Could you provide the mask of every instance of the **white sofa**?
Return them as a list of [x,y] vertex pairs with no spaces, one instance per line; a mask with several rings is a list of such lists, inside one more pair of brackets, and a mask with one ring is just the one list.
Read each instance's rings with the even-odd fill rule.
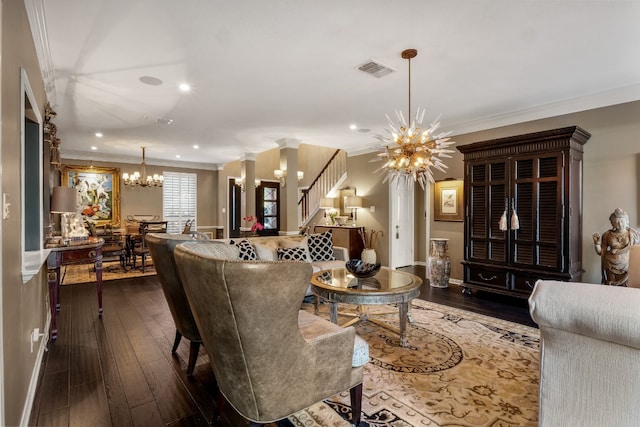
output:
[[636,427],[640,425],[640,405],[637,400],[640,395],[640,289],[592,284],[549,281],[538,281],[529,300],[530,312],[533,320],[539,325],[541,338],[539,408],[539,427],[561,426]]
[[[245,240],[251,243],[254,247],[258,260],[278,261],[278,249],[301,247],[306,247],[308,251],[308,242],[306,236],[300,235],[292,235],[289,236],[242,237],[229,239],[214,239],[217,241],[228,243],[232,241],[239,242]],[[334,268],[344,267],[345,263],[348,259],[348,252],[347,248],[332,245],[332,250],[333,260],[321,260],[313,257],[313,254],[309,253],[308,261],[312,263],[315,271]]]

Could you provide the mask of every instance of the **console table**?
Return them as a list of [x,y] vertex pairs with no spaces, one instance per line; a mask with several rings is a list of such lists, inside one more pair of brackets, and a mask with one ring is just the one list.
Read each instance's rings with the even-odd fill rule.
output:
[[314,233],[322,233],[331,230],[332,232],[332,242],[334,246],[344,247],[348,249],[350,259],[360,259],[364,246],[363,239],[360,234],[360,232],[364,232],[364,227],[356,226],[342,226],[320,225],[315,225],[314,229]]
[[98,314],[101,319],[102,315],[102,247],[104,243],[104,239],[89,238],[89,240],[62,246],[47,248],[51,250],[47,260],[48,275],[49,298],[51,314],[51,326],[50,333],[52,341],[57,339],[57,326],[56,317],[57,313],[60,309],[59,297],[60,279],[60,267],[65,265],[84,264],[94,264],[96,275],[96,286],[98,298]]

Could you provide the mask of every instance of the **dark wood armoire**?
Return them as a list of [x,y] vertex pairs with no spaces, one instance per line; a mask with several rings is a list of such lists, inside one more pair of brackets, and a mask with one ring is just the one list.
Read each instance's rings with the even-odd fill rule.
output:
[[566,281],[580,281],[582,274],[582,188],[583,146],[591,136],[587,131],[576,126],[473,143],[456,147],[464,156],[465,251],[463,265],[464,274],[463,293],[476,289],[527,298],[538,279],[552,279]]

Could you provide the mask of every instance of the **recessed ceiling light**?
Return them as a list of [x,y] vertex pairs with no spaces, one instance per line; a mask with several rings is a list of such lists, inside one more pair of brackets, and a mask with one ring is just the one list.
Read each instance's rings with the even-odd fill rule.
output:
[[357,125],[356,124],[352,124],[348,127],[352,130],[356,130],[357,129]]
[[91,146],[91,150],[95,150],[93,151],[97,150],[97,147],[96,146]]
[[150,76],[142,76],[138,79],[143,83],[148,85],[157,86],[162,85],[163,81],[158,78]]
[[367,133],[371,131],[371,129],[365,128],[362,128],[358,129],[358,132],[365,133]]
[[181,156],[179,154],[174,157],[179,158],[181,157]]
[[179,89],[184,92],[189,92],[190,90],[190,85],[186,83],[182,83],[179,85]]
[[156,123],[169,125],[170,124],[173,122],[173,119],[163,118],[157,118],[156,121]]
[[195,149],[199,149],[199,145],[193,145],[194,150]]
[[95,136],[99,138],[103,137],[103,134],[101,132],[97,132],[96,131]]

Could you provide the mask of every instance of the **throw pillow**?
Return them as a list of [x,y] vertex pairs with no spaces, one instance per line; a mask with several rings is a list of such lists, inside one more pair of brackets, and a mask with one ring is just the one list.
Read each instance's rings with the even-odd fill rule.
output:
[[302,261],[306,262],[308,261],[306,248],[300,247],[294,247],[292,248],[277,248],[277,252],[278,260]]
[[239,251],[239,259],[244,260],[257,260],[258,258],[255,250],[253,245],[249,241],[245,239],[237,242],[233,240],[230,241],[230,243],[238,247]]
[[277,261],[277,252],[276,254],[277,244],[274,242],[269,242],[263,244],[259,243],[255,243],[254,245],[258,260],[267,261]]
[[291,238],[284,238],[280,240],[280,247],[285,248],[302,248],[306,254],[306,262],[312,262],[308,249],[308,238],[305,236],[298,240]]
[[326,261],[335,260],[333,251],[332,234],[332,230],[329,230],[323,233],[307,235],[309,253],[312,261]]

